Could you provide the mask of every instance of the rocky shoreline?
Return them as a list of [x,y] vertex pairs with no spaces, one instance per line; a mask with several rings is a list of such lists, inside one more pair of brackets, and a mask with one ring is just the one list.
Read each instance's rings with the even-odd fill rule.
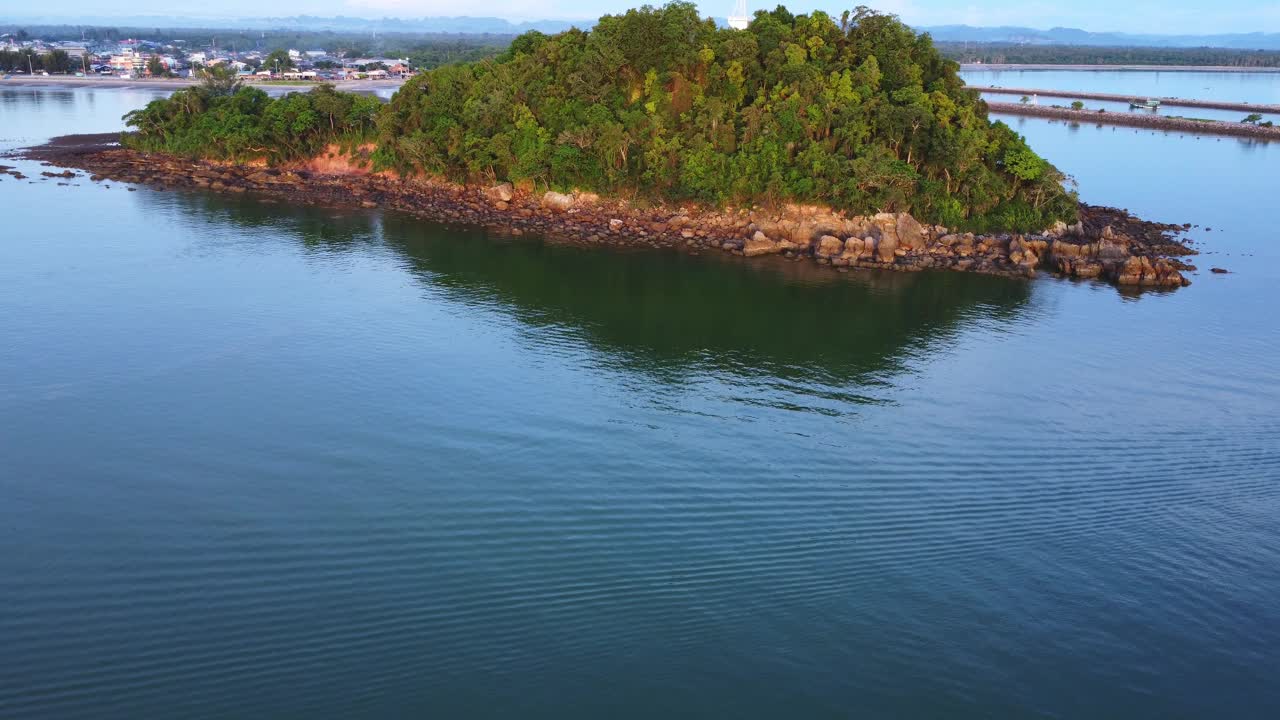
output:
[[477,225],[516,235],[531,233],[584,244],[641,245],[698,252],[715,250],[751,258],[776,254],[796,261],[809,260],[847,272],[849,268],[913,271],[934,269],[1029,277],[1041,270],[1067,277],[1097,279],[1128,287],[1179,287],[1190,284],[1181,271],[1195,269],[1176,258],[1196,253],[1175,236],[1190,227],[1143,221],[1119,209],[1081,205],[1081,222],[1069,227],[1063,224],[1040,233],[974,235],[923,224],[903,212],[851,218],[819,207],[723,210],[689,206],[644,208],[590,194],[533,193],[504,184],[481,188],[366,171],[364,158],[332,149],[325,157],[287,167],[224,164],[139,152],[119,147],[117,134],[62,137],[22,152],[22,157],[87,172],[94,181],[110,180],[161,189],[194,189],[247,194],[289,203],[371,208],[382,207],[411,213],[435,221]]

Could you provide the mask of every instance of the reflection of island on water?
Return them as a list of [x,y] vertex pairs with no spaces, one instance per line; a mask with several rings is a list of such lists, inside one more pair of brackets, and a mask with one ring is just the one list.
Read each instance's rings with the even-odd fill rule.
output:
[[1031,290],[1027,281],[951,272],[835,272],[828,268],[774,258],[751,261],[711,253],[697,256],[676,252],[638,249],[617,250],[553,244],[529,237],[509,238],[475,229],[448,228],[399,213],[359,212],[260,203],[247,198],[175,193],[187,210],[250,227],[260,226],[296,238],[315,251],[336,252],[371,246],[395,249],[424,284],[461,301],[502,306],[529,328],[569,327],[594,347],[643,372],[678,375],[681,370],[724,368],[827,383],[875,383],[878,377],[901,369],[902,359],[942,347],[962,326],[1011,320],[1027,306]]

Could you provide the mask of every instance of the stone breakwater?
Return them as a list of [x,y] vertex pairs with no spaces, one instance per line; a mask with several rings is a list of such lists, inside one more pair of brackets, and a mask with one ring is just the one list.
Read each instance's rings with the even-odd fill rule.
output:
[[698,207],[640,207],[586,193],[526,192],[505,184],[480,188],[361,170],[362,161],[333,152],[310,163],[278,168],[223,164],[133,151],[111,144],[115,136],[73,136],[25,151],[25,157],[89,172],[93,181],[111,180],[164,190],[186,188],[253,195],[289,203],[396,209],[435,221],[471,224],[517,235],[530,233],[583,244],[640,245],[697,252],[716,251],[752,258],[769,255],[797,261],[808,260],[843,271],[853,268],[901,271],[950,270],[1028,277],[1044,271],[1075,278],[1094,278],[1130,287],[1179,287],[1190,284],[1180,271],[1194,269],[1174,257],[1195,253],[1173,237],[1187,227],[1151,223],[1114,209],[1082,205],[1080,222],[1030,234],[973,234],[922,224],[903,212],[850,217],[823,208],[791,205],[782,208],[721,210]]
[[1262,140],[1280,141],[1280,126],[1270,127],[1227,121],[1199,120],[1142,113],[1122,112],[1099,112],[1095,110],[1076,110],[1068,108],[1012,103],[987,102],[990,112],[994,113],[1068,120],[1082,124],[1112,125],[1203,134],[1250,138]]
[[[966,89],[987,93],[1026,96],[1064,97],[1073,99],[1129,102],[1136,98],[1146,100],[1149,96],[1106,93],[1057,90],[995,87],[984,87],[967,85]],[[1232,110],[1249,113],[1280,113],[1280,105],[1195,99],[1188,99],[1172,97],[1159,97],[1160,102],[1166,106],[1213,109]]]

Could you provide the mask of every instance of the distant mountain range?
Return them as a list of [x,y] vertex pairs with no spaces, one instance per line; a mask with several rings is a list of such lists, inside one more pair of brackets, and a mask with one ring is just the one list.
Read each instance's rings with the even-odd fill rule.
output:
[[0,27],[18,25],[47,26],[79,26],[143,28],[214,28],[264,30],[279,30],[408,33],[421,32],[467,34],[516,35],[531,30],[557,34],[574,26],[590,27],[595,21],[540,20],[516,22],[494,17],[429,17],[413,19],[389,18],[373,19],[341,16],[331,17],[310,16],[233,18],[221,17],[133,15],[119,16],[78,16],[74,18],[50,16],[10,17],[0,14]]
[[1254,50],[1280,50],[1280,33],[1254,33],[1199,35],[1174,35],[1134,34],[1114,32],[1091,32],[1078,29],[1057,27],[1047,30],[1019,27],[976,27],[964,25],[942,25],[915,29],[928,32],[937,41],[1056,45],[1133,47],[1209,47]]
[[[78,16],[74,18],[50,16],[9,17],[0,14],[0,27],[18,24],[41,25],[107,26],[137,28],[221,28],[266,30],[281,29],[311,31],[380,32],[418,32],[472,34],[513,35],[532,30],[554,33],[573,27],[590,28],[594,21],[544,20],[514,22],[496,17],[426,17],[417,19],[296,16],[289,17],[235,18],[136,15],[128,16]],[[939,41],[1057,45],[1151,47],[1209,47],[1239,49],[1280,49],[1280,32],[1200,35],[1168,35],[1095,32],[1060,27],[1044,30],[1022,27],[976,27],[964,25],[918,26]]]

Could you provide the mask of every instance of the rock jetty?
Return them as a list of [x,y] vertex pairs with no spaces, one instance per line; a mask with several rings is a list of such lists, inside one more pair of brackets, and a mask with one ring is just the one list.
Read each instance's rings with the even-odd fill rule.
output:
[[[1061,97],[1084,100],[1088,99],[1121,102],[1130,102],[1136,98],[1145,100],[1150,96],[1061,90],[994,87],[984,87],[967,85],[966,89],[985,93],[1030,96]],[[1280,113],[1280,105],[1225,101],[1205,99],[1189,99],[1163,96],[1156,99],[1166,106],[1231,110],[1249,113],[1254,112],[1271,114]]]
[[1063,107],[1010,103],[988,102],[988,108],[993,113],[1067,120],[1078,124],[1112,125],[1160,130],[1247,138],[1266,141],[1280,141],[1280,126],[1271,127],[1238,122],[1194,119],[1145,113],[1123,112],[1105,112],[1094,110],[1077,110]]
[[263,196],[290,203],[397,209],[435,221],[472,224],[518,235],[532,233],[584,244],[639,245],[731,253],[749,258],[776,256],[796,261],[809,260],[838,269],[858,268],[900,271],[949,270],[1029,277],[1044,271],[1067,277],[1098,279],[1122,286],[1172,288],[1190,284],[1181,271],[1195,269],[1176,258],[1195,252],[1174,238],[1187,227],[1150,223],[1116,209],[1081,205],[1079,222],[1072,226],[1061,224],[1038,233],[973,234],[921,223],[904,212],[851,217],[819,207],[792,205],[775,208],[642,207],[588,193],[535,192],[505,183],[487,187],[462,186],[431,179],[369,172],[360,152],[335,163],[336,148],[322,161],[286,167],[223,164],[133,151],[113,143],[119,136],[70,136],[24,152],[25,157],[89,172],[92,180],[109,180],[162,189],[188,188]]

